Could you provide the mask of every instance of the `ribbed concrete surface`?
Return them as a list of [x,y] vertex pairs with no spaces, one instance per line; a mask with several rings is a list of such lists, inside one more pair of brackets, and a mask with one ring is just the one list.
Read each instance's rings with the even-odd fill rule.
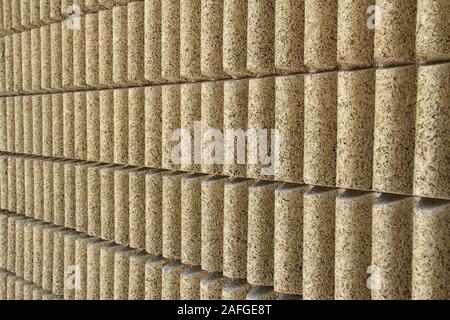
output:
[[[0,299],[22,300],[91,299],[450,299],[450,44],[448,40],[450,5],[449,0],[326,0],[235,0],[55,1],[2,0],[0,10]],[[259,129],[267,129],[268,143],[252,146]],[[245,136],[226,136],[228,129],[240,130]],[[174,158],[174,150],[180,150],[181,159]]]

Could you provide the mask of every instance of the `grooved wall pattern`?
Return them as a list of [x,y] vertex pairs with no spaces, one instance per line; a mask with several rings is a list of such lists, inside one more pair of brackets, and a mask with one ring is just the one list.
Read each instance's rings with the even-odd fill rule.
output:
[[55,0],[0,0],[0,299],[17,300],[87,299],[91,300],[194,299],[450,299],[450,24],[449,0]]

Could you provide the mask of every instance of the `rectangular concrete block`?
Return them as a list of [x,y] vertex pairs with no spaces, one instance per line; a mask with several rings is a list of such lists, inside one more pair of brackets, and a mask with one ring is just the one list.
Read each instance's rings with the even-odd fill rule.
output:
[[201,38],[202,34],[201,29],[202,0],[180,0],[180,76],[186,79],[194,81],[202,79],[201,70]]
[[[23,137],[24,143],[24,153],[29,154],[33,154],[33,111],[32,96],[22,96],[23,114],[23,126],[24,130]],[[0,115],[1,113],[3,111],[0,111]],[[6,149],[0,148],[4,150]],[[6,130],[6,124],[5,127]],[[1,106],[1,101],[0,104]],[[1,124],[1,119],[0,122]]]
[[17,1],[11,1],[11,9],[12,25],[12,29],[16,31],[22,31],[24,28],[21,23],[21,1],[19,0]]
[[63,121],[63,153],[64,157],[69,158],[75,158],[75,122],[74,124],[75,117],[75,113],[74,94],[70,92],[62,94],[62,101],[63,115],[62,113]]
[[98,24],[99,22],[98,31],[99,32],[98,39],[99,39],[98,46],[98,55],[99,59],[98,63],[99,77],[99,84],[103,87],[110,87],[113,82],[113,73],[112,69],[113,63],[113,32],[112,34],[113,19],[112,10],[108,9],[109,10],[103,10],[98,12]]
[[24,263],[23,276],[24,280],[32,282],[33,280],[33,235],[34,225],[39,222],[32,219],[27,219],[29,220],[25,220],[24,225]]
[[88,167],[94,165],[91,163],[78,163],[75,168],[75,198],[76,202],[75,211],[75,222],[77,231],[86,233],[88,228],[88,211],[87,196],[88,192],[87,187],[87,171]]
[[12,273],[9,273],[7,277],[7,289],[6,300],[15,300],[15,283],[18,279],[19,278]]
[[144,32],[144,28],[145,5],[143,1],[139,1],[137,2],[131,2],[127,4],[128,16],[128,24],[127,28],[128,36],[127,48],[128,48],[127,54],[128,64],[127,70],[128,74],[128,83],[133,85],[138,84],[142,84],[146,81],[143,72],[145,63],[144,60],[145,53],[144,40],[145,36]]
[[34,162],[37,158],[25,158],[24,161],[24,177],[25,209],[25,215],[28,217],[34,217]]
[[21,26],[25,29],[31,29],[30,10],[30,0],[20,0],[20,20]]
[[176,82],[180,80],[180,0],[175,0],[173,1],[162,1],[161,4],[161,77],[167,81]]
[[87,91],[86,94],[86,129],[87,135],[86,140],[87,148],[86,152],[88,161],[100,161],[100,108],[99,91]]
[[165,259],[160,256],[159,256],[147,261],[145,265],[145,300],[161,300],[162,286],[162,269],[169,261]]
[[130,88],[128,91],[128,156],[128,162],[130,165],[141,166],[145,165],[145,92],[144,88]]
[[162,36],[161,29],[162,25],[161,16],[162,5],[160,0],[145,0],[144,3],[144,46],[144,75],[146,80],[153,83],[162,81],[162,72],[161,68],[162,46],[161,42]]
[[64,263],[64,242],[65,236],[72,232],[67,229],[58,229],[54,234],[53,262],[53,273],[52,277],[53,281],[52,286],[52,292],[59,296],[64,296],[64,287],[66,279],[65,280]]
[[146,210],[145,212],[146,205],[145,178],[148,171],[147,169],[142,169],[138,171],[131,172],[129,176],[129,233],[130,247],[138,249],[145,249],[146,243]]
[[302,292],[304,300],[332,300],[334,297],[334,271],[335,239],[335,219],[336,197],[340,194],[340,190],[317,187],[315,187],[304,194],[303,203],[303,263],[303,285]]
[[24,272],[24,226],[26,219],[20,219],[15,222],[15,268],[14,273],[18,276],[22,278],[23,278]]
[[201,37],[201,57],[200,61],[201,65],[201,74],[208,79],[220,79],[224,77],[223,66],[223,10],[224,8],[223,1],[205,0],[201,0],[201,27],[200,31]]
[[96,12],[91,14],[87,14],[85,17],[86,39],[85,37],[86,45],[86,84],[90,87],[99,87],[99,16]]
[[304,109],[303,105],[304,97],[304,76],[289,76],[287,77],[280,77],[276,78],[275,118],[275,128],[277,132],[278,139],[275,152],[275,172],[274,176],[276,180],[291,182],[303,182],[303,156],[304,152],[303,148],[304,134]]
[[39,159],[34,162],[33,176],[34,184],[34,218],[38,220],[43,220],[44,216],[44,212],[43,179],[43,159]]
[[47,94],[42,96],[42,153],[44,156],[51,157],[53,154],[53,141],[52,137],[53,129],[53,117],[52,113],[53,109],[52,104],[52,94]]
[[12,212],[16,212],[16,167],[15,158],[8,158],[8,211]]
[[67,228],[76,229],[76,188],[75,183],[76,179],[75,174],[76,166],[80,164],[76,162],[64,162],[64,226]]
[[161,294],[161,300],[180,300],[180,277],[182,273],[186,271],[189,267],[180,263],[179,261],[174,261],[165,265],[162,269]]
[[[249,135],[247,143],[247,176],[251,178],[270,179],[273,177],[273,162],[274,146],[272,143],[272,130],[275,126],[275,78],[271,77],[269,78],[253,79],[249,80],[248,115],[248,129]],[[263,138],[260,138],[261,134]]]
[[274,47],[275,41],[275,0],[264,1],[252,0],[248,0],[248,16],[247,21],[248,25],[247,34],[247,69],[252,72],[258,75],[267,75],[274,72],[275,56],[275,51]]
[[129,268],[129,285],[128,300],[145,300],[145,265],[147,261],[151,259],[152,256],[147,254],[145,251],[141,251],[130,257]]
[[12,30],[12,1],[8,0],[3,0],[3,23],[5,32],[10,33]]
[[418,0],[417,3],[416,30],[415,47],[417,60],[422,63],[426,62],[441,61],[449,60],[450,56],[450,45],[445,38],[446,31],[448,33],[448,24],[444,23],[450,19],[449,12],[450,4],[444,0],[430,2],[422,0]]
[[14,149],[16,153],[23,153],[24,151],[24,133],[23,116],[24,118],[23,111],[23,100],[21,96],[17,96],[15,97],[14,98],[14,120],[15,122],[14,127],[15,131],[14,135],[15,141],[15,149]]
[[30,22],[34,28],[40,26],[41,23],[40,18],[40,0],[29,0],[30,2]]
[[12,93],[14,90],[14,57],[13,36],[9,35],[4,37],[5,63],[5,93]]
[[58,22],[51,25],[51,89],[62,89],[62,24]]
[[54,94],[51,96],[52,102],[52,156],[62,158],[64,155],[64,116],[63,95],[61,94]]
[[200,284],[200,300],[221,300],[223,288],[231,282],[231,279],[226,278],[220,273],[210,273],[208,276],[204,277]]
[[100,300],[112,300],[114,297],[114,257],[116,252],[123,247],[113,243],[111,243],[106,246],[102,246],[100,249],[100,278],[99,282],[100,292]]
[[16,163],[16,208],[15,212],[24,215],[25,213],[25,179],[24,174],[25,176],[24,167],[24,158],[22,157],[17,157],[15,161]]
[[54,199],[53,194],[54,194],[53,175],[53,160],[49,159],[43,161],[43,201],[43,209],[44,213],[43,220],[48,223],[53,223],[54,215],[54,208],[53,203]]
[[40,70],[41,76],[41,86],[42,90],[48,91],[52,89],[52,85],[51,82],[52,78],[51,59],[52,54],[51,43],[51,25],[47,25],[40,28],[40,54],[41,72]]
[[100,252],[101,248],[109,245],[111,243],[96,239],[98,240],[88,243],[87,248],[87,294],[86,296],[87,300],[100,300],[100,271],[101,273],[100,264]]
[[[6,65],[5,48],[5,39],[1,37],[0,42],[0,95],[4,95],[6,92],[6,88],[5,69]],[[0,23],[0,27],[1,29],[1,25]]]
[[219,132],[223,133],[223,101],[224,91],[223,82],[208,82],[202,83],[201,94],[201,131],[202,137],[201,141],[202,161],[201,169],[203,173],[222,174],[223,154],[223,141],[218,134]]
[[99,123],[100,129],[99,136],[99,145],[100,160],[101,162],[110,163],[114,162],[114,139],[113,141],[114,133],[114,92],[111,90],[103,90],[99,92]]
[[119,7],[115,7],[112,9],[113,13],[113,75],[113,81],[115,85],[123,85],[127,84],[127,56],[128,52],[127,47],[127,6],[121,6]]
[[74,123],[75,145],[75,158],[83,160],[87,159],[87,101],[85,92],[74,92]]
[[[373,7],[373,1],[367,0],[351,1],[347,0],[338,1],[337,22],[337,61],[340,68],[345,69],[369,67],[373,65],[374,45],[374,33],[378,23],[384,23],[376,19],[380,18],[374,10],[379,10]],[[372,21],[370,14],[375,14]],[[381,15],[383,14],[381,9]]]
[[116,251],[114,257],[114,300],[127,300],[129,293],[129,281],[130,261],[130,257],[136,253],[136,251],[130,248],[123,248],[123,249]]
[[373,189],[378,191],[391,193],[412,194],[413,188],[414,154],[416,97],[416,78],[417,70],[415,66],[384,69],[379,69],[376,73],[374,133],[373,176]]
[[415,60],[415,41],[416,19],[416,1],[410,0],[398,0],[392,1],[382,0],[378,0],[374,3],[381,9],[382,21],[375,29],[374,44],[374,60],[378,66],[387,66],[413,63]]
[[14,67],[14,92],[17,93],[22,93],[23,91],[22,80],[22,33],[17,33],[13,34],[13,57],[14,63],[13,61]]
[[[28,93],[32,91],[32,83],[31,62],[32,58],[31,57],[31,31],[26,31],[22,33],[21,41],[22,61],[22,72],[23,70],[22,79],[22,88],[24,93]],[[0,84],[0,92],[2,91]],[[2,73],[0,69],[0,74]],[[0,46],[1,48],[1,43]]]
[[245,300],[246,297],[252,289],[252,286],[248,284],[245,280],[239,279],[238,280],[234,280],[232,281],[223,288],[222,293],[222,300]]
[[306,186],[288,184],[284,184],[275,190],[275,202],[274,243],[274,288],[276,292],[294,295],[301,295],[303,291],[302,286],[303,250],[303,195],[310,188]]
[[120,170],[116,170],[114,173],[114,195],[115,199],[114,208],[115,239],[116,244],[117,243],[125,246],[129,245],[130,238],[129,237],[129,175],[135,169],[128,167],[126,167]]
[[[414,209],[413,230],[412,286],[412,299],[417,300],[448,300],[450,296],[449,275],[447,271],[450,264],[450,256],[448,246],[450,236],[448,232],[450,225],[450,203],[445,201],[426,199],[421,199]],[[433,238],[428,236],[433,233]]]
[[86,77],[86,30],[85,17],[80,15],[80,21],[79,28],[73,30],[73,36],[72,40],[73,50],[73,74],[74,86],[77,88],[84,88],[87,86]]
[[146,206],[145,211],[146,229],[145,233],[146,237],[146,251],[154,255],[158,255],[162,254],[162,233],[163,215],[162,211],[163,195],[163,176],[166,172],[163,170],[156,170],[148,173],[145,178],[146,182],[145,192]]
[[172,140],[172,137],[175,131],[181,127],[180,110],[180,85],[171,85],[169,86],[162,86],[162,148],[161,150],[162,154],[162,168],[175,170],[179,168],[178,159],[173,159],[172,155],[177,143]]
[[106,165],[97,165],[95,166],[91,166],[87,168],[87,206],[88,210],[87,214],[88,220],[88,224],[87,231],[88,235],[95,237],[101,237],[101,211],[100,207],[101,203],[100,200],[101,192],[100,169]]
[[6,270],[8,265],[7,258],[8,260],[8,220],[9,214],[5,212],[1,211],[0,214],[0,254],[0,268],[4,270]]
[[384,194],[377,198],[373,206],[372,213],[372,265],[375,266],[380,274],[381,280],[377,285],[372,287],[371,294],[373,300],[407,300],[411,298],[411,278],[413,209],[415,202],[414,198],[395,196]]
[[42,287],[44,290],[51,291],[53,287],[53,266],[54,246],[55,232],[59,229],[50,225],[46,225],[43,229],[43,239],[42,262]]
[[181,258],[181,181],[186,174],[179,172],[173,172],[162,175],[162,196],[163,194],[162,203],[162,253],[165,258],[175,260]]
[[[224,157],[223,174],[233,176],[246,177],[246,148],[245,144],[248,116],[248,80],[224,81],[223,121],[224,143]],[[234,134],[227,134],[231,132]]]
[[370,69],[359,71],[339,72],[338,77],[337,134],[337,154],[336,177],[336,185],[343,188],[352,188],[370,190],[372,186],[373,142],[375,98],[375,71]]
[[372,266],[371,259],[371,216],[373,199],[375,194],[348,190],[336,198],[335,263],[335,299],[340,300],[369,300],[371,297],[371,292],[367,285],[367,269]]
[[91,238],[85,235],[79,234],[75,239],[75,265],[79,272],[79,282],[77,287],[75,291],[75,300],[87,300],[87,246],[95,240],[95,238]]
[[121,89],[119,90],[114,90],[114,163],[124,164],[128,162],[128,89]]
[[161,149],[162,141],[161,143],[162,129],[162,91],[161,87],[147,87],[145,90],[145,152],[145,166],[150,167],[161,167]]
[[304,51],[303,45],[304,43],[304,1],[290,0],[281,0],[275,1],[275,65],[276,69],[282,72],[300,72],[305,70],[303,57]]
[[40,15],[40,19],[41,23],[46,23],[44,24],[50,23],[52,22],[50,16],[50,11],[51,1],[49,0],[40,0],[39,11]]
[[1,156],[0,159],[0,191],[1,189],[0,196],[0,207],[3,211],[8,209],[8,196],[9,198],[8,191],[8,160],[6,156]]
[[[35,28],[31,30],[31,64],[32,86],[32,91],[36,92],[40,91],[42,87],[41,84],[41,47],[40,49],[41,41],[41,32],[40,28]],[[5,39],[5,50],[6,48],[6,37]],[[6,50],[5,52],[5,59],[6,57]],[[7,64],[6,63],[5,67],[6,68]],[[6,73],[7,69],[5,69]]]
[[223,268],[223,238],[224,204],[224,186],[228,179],[227,177],[217,176],[202,181],[201,192],[201,265],[203,270],[210,272],[222,272]]
[[336,68],[337,63],[336,59],[337,43],[337,28],[338,0],[317,1],[311,0],[305,0],[305,22],[304,45],[304,62],[309,71],[316,72],[314,71],[332,70]]
[[226,277],[233,279],[245,279],[247,275],[247,251],[248,211],[249,187],[254,184],[253,180],[237,178],[229,181],[224,185],[224,198],[223,241],[223,272]]
[[249,187],[248,211],[247,274],[247,281],[253,285],[258,285],[269,286],[273,284],[274,264],[274,211],[275,197],[274,199],[275,190],[279,187],[279,183],[275,183],[266,181],[260,181]]
[[199,266],[202,262],[201,256],[202,250],[201,224],[202,218],[201,212],[202,202],[201,192],[202,188],[202,182],[209,177],[201,174],[194,174],[184,177],[181,181],[181,263],[192,266]]
[[180,87],[180,113],[181,135],[180,140],[181,146],[180,155],[181,169],[186,171],[199,172],[201,171],[201,155],[196,148],[197,146],[195,138],[195,130],[201,130],[201,124],[202,112],[201,108],[202,106],[202,84],[198,83],[189,84],[182,84]]
[[54,215],[53,216],[53,224],[60,226],[65,226],[65,192],[64,188],[65,184],[64,177],[64,173],[65,161],[55,161],[53,164],[53,211]]
[[33,112],[32,110],[33,126],[33,154],[40,155],[42,154],[42,123],[43,125],[42,118],[42,96],[36,95],[38,96],[32,96],[32,106]]
[[[81,270],[76,268],[75,263],[75,239],[79,236],[76,232],[71,233],[65,234],[64,239],[64,261],[63,259],[64,267],[64,277],[66,281],[64,283],[64,291],[63,295],[64,299],[69,300],[75,300],[75,291],[77,283],[75,278],[73,279],[74,273]],[[73,281],[69,281],[72,279]]]
[[247,0],[224,0],[223,7],[223,66],[224,72],[233,77],[238,77],[247,75],[250,73],[247,69],[247,20],[248,4]]
[[5,151],[8,149],[7,132],[8,132],[7,125],[7,107],[6,98],[1,97],[3,98],[0,98],[0,144],[0,150]]
[[61,7],[62,1],[58,0],[54,1],[51,1],[50,4],[50,19],[53,21],[60,21],[62,18],[62,9]]
[[99,168],[100,182],[100,221],[101,239],[114,240],[114,232],[115,234],[114,221],[114,171],[120,168],[116,166],[103,166]]
[[198,267],[193,267],[188,269],[182,273],[181,272],[180,279],[180,300],[200,300],[200,283],[203,278],[207,275],[207,272],[201,270],[201,268],[197,266]]
[[40,287],[42,286],[43,260],[43,232],[44,224],[40,223],[34,224],[33,233],[33,283]]
[[[448,74],[450,70],[450,64],[446,63],[432,66],[421,66],[418,71],[416,129],[414,171],[414,194],[420,196],[450,199],[450,173],[448,165],[448,158],[450,154],[449,137],[447,133],[450,116],[448,109],[450,98],[450,92],[444,89],[449,86],[449,81]],[[429,138],[433,136],[433,140],[430,142]]]

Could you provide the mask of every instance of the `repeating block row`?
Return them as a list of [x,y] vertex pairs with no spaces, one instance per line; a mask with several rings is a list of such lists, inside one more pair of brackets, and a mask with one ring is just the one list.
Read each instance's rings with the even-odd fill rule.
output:
[[148,87],[0,98],[0,150],[13,152],[55,157],[216,174],[353,189],[366,190],[436,198],[450,198],[450,175],[448,161],[450,154],[449,111],[450,97],[449,84],[450,63],[418,67],[410,66],[381,69],[370,69],[312,74]]
[[[378,0],[374,6],[369,0],[342,0],[314,1],[273,0],[265,1],[254,0],[242,1],[182,0],[170,1],[148,0],[134,2],[78,17],[79,29],[66,22],[56,22],[26,31],[8,35],[0,39],[0,51],[3,57],[0,67],[0,94],[6,95],[91,88],[105,88],[115,86],[127,86],[150,83],[194,81],[253,75],[270,75],[275,73],[364,68],[375,66],[392,66],[425,62],[446,61],[450,60],[450,42],[445,38],[448,33],[447,14],[450,8],[447,0],[435,0],[431,6],[428,0]],[[3,3],[18,3],[18,10],[22,2],[7,0]],[[3,10],[4,18],[9,21],[8,10]],[[91,8],[98,8],[97,1]]]
[[[20,167],[29,167],[24,160],[10,158],[8,169],[16,165],[15,180],[9,169],[7,179],[2,164],[1,207],[29,217],[73,229],[100,238],[171,260],[179,260],[183,265],[200,268],[209,273],[221,273],[229,279],[244,279],[253,286],[273,286],[275,291],[282,294],[301,295],[306,299],[411,299],[449,299],[448,270],[450,260],[449,243],[450,201],[423,199],[366,192],[336,189],[218,176],[210,176],[180,172],[140,169],[88,163],[71,163],[67,161],[41,160],[35,162],[33,184],[29,183],[30,173],[22,175]],[[15,259],[4,251],[2,265],[6,266]],[[39,163],[43,174],[39,176]]]
[[2,0],[0,3],[0,36],[16,33],[57,22],[63,21],[68,25],[76,27],[77,19],[87,13],[93,13],[116,6],[124,5],[132,1],[126,0]]
[[281,294],[274,292],[273,288],[252,286],[244,280],[234,280],[226,278],[220,273],[208,273],[199,267],[184,265],[179,261],[171,260],[93,237],[67,229],[11,213],[1,211],[0,216],[0,226],[6,234],[2,235],[1,252],[7,252],[5,259],[5,268],[0,269],[0,300],[52,300],[56,299],[77,300],[179,300],[195,300],[247,299],[256,300],[281,298]]

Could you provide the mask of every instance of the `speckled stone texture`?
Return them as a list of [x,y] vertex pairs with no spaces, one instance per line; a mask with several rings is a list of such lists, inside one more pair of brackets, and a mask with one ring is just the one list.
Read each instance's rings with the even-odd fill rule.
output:
[[421,199],[414,209],[413,228],[412,288],[412,299],[421,300],[448,300],[450,297],[449,276],[448,269],[450,265],[450,254],[448,249],[448,245],[450,238],[448,231],[450,227],[450,202],[446,201],[426,199]]
[[201,268],[197,266],[198,267],[193,267],[181,273],[180,278],[180,300],[200,300],[200,282],[207,274],[207,272],[201,270]]
[[245,280],[239,279],[238,280],[234,280],[229,283],[225,286],[224,287],[222,291],[222,300],[245,300],[248,293],[252,290],[252,286],[248,284]]
[[147,254],[145,251],[141,251],[130,257],[129,270],[129,285],[128,300],[144,300],[145,296],[145,264],[152,256]]
[[188,269],[188,266],[183,265],[178,261],[174,261],[167,264],[162,268],[161,283],[161,300],[180,300],[180,275]]
[[161,82],[162,78],[161,61],[162,49],[161,41],[162,37],[161,9],[162,10],[161,0],[145,0],[144,3],[144,55],[144,75],[146,80],[152,82]]
[[[379,281],[379,283],[373,283],[371,294],[374,300],[386,299],[391,300],[410,299],[411,295],[411,270],[412,248],[413,209],[415,202],[414,198],[403,197],[384,194],[376,199],[372,211],[372,264],[377,269],[373,270],[380,273],[372,276],[374,281]],[[373,277],[380,277],[378,280]]]
[[161,256],[159,256],[147,261],[145,265],[145,300],[161,300],[162,294],[162,269],[165,265],[169,263],[169,261],[165,259]]
[[303,179],[303,159],[304,123],[304,109],[303,105],[304,97],[304,76],[299,76],[277,77],[276,82],[275,115],[275,128],[277,131],[277,143],[275,147],[275,170],[274,177],[277,181],[296,182],[302,183]]
[[303,195],[310,187],[290,184],[284,184],[275,190],[274,237],[274,287],[276,292],[287,294],[302,295],[302,289],[303,233]]
[[270,300],[276,300],[279,296],[279,294],[274,291],[273,292],[273,287],[265,286],[258,286],[248,293],[246,297],[246,300],[255,300],[259,301]]
[[305,10],[304,33],[304,63],[310,72],[335,69],[337,64],[336,58],[337,42],[337,20],[338,0],[317,1],[313,0],[305,0],[304,5]]
[[416,1],[412,0],[376,0],[375,4],[381,12],[381,22],[377,23],[375,30],[374,43],[374,60],[378,66],[385,66],[406,64],[415,62],[415,41],[416,19]]
[[247,281],[253,285],[268,286],[273,284],[274,262],[274,246],[273,242],[274,236],[274,209],[275,200],[274,196],[276,188],[279,188],[279,183],[274,183],[265,181],[261,181],[256,183],[249,188],[248,211],[247,260]]
[[440,0],[431,2],[424,0],[418,0],[417,3],[416,30],[416,36],[415,47],[417,60],[423,62],[444,61],[450,59],[450,40],[444,36],[450,32],[450,27],[448,23],[446,23],[450,18],[450,3],[445,0]]
[[180,76],[189,80],[198,80],[202,78],[201,73],[201,25],[201,0],[180,0]]
[[305,70],[303,57],[304,53],[304,23],[305,19],[304,12],[304,0],[277,0],[275,3],[275,67],[282,72],[300,72]]
[[232,280],[225,277],[220,273],[211,273],[203,279],[200,283],[200,300],[221,300],[223,288]]
[[338,72],[338,79],[337,129],[337,152],[336,175],[336,183],[337,187],[370,190],[372,186],[372,164],[374,120],[375,98],[375,71],[370,69],[360,71]]
[[332,300],[334,297],[334,274],[335,232],[335,218],[336,198],[340,192],[339,190],[319,187],[315,187],[304,194],[303,203],[303,263],[302,292],[304,300]]
[[450,136],[449,131],[450,111],[448,107],[450,102],[450,91],[445,89],[449,87],[450,83],[450,79],[448,75],[450,71],[450,63],[445,63],[432,66],[421,66],[418,71],[417,94],[416,134],[414,166],[414,194],[427,197],[433,197],[450,199],[450,169],[448,165],[450,154]]
[[161,74],[162,78],[168,81],[175,82],[180,79],[180,0],[176,0],[172,1],[161,1]]
[[414,152],[416,98],[414,94],[416,90],[416,78],[417,70],[415,66],[376,70],[376,75],[374,131],[373,172],[373,190],[392,193],[411,194],[413,190]]
[[373,199],[375,194],[356,191],[346,191],[336,198],[335,260],[335,299],[340,300],[366,300],[371,298],[371,293],[367,285],[367,270],[372,265],[371,260],[371,212]]
[[376,20],[377,17],[375,15],[375,21],[370,20],[371,16],[367,13],[372,12],[370,6],[375,3],[371,0],[339,0],[337,10],[337,61],[340,68],[347,69],[370,67],[373,63],[374,45],[374,29],[370,23],[383,23]]

